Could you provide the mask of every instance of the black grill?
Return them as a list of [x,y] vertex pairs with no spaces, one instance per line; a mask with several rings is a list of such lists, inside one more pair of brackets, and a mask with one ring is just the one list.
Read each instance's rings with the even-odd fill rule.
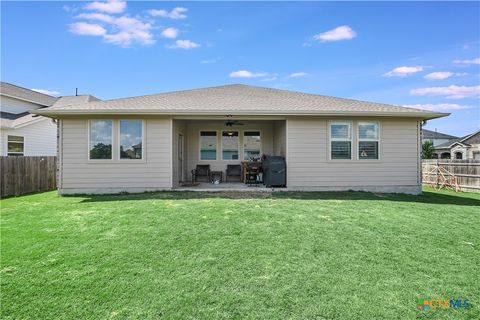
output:
[[284,158],[279,156],[269,156],[262,162],[263,176],[263,180],[266,187],[286,187],[286,163]]

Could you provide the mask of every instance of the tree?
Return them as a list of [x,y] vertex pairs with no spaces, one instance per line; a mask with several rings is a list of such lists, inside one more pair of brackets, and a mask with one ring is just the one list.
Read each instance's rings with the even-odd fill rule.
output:
[[433,159],[434,149],[433,142],[428,140],[424,142],[422,146],[422,158],[425,159]]
[[90,151],[90,159],[111,159],[111,152],[112,148],[111,144],[105,145],[107,144],[100,143],[96,143]]

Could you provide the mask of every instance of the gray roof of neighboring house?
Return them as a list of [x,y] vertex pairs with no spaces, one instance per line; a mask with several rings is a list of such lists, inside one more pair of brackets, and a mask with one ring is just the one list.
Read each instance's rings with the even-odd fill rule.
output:
[[17,114],[6,112],[0,111],[0,118],[2,119],[11,120],[15,120],[19,118],[29,114],[29,112],[25,112]]
[[446,116],[449,113],[442,113],[378,103],[355,100],[268,88],[235,84],[229,85],[171,92],[149,95],[76,104],[65,106],[57,105],[32,112],[39,114],[52,116],[64,114],[109,114],[113,113],[148,114],[163,114],[244,115],[310,115],[314,114],[323,115],[377,115],[394,116],[417,117],[426,119]]
[[479,130],[459,138],[449,140],[448,142],[443,143],[436,146],[435,149],[443,149],[448,148],[453,144],[457,142],[463,144],[467,146],[470,146],[470,144],[465,142],[464,141],[475,135],[480,133],[480,130]]
[[426,129],[422,129],[422,138],[425,139],[457,139],[460,137],[450,135],[435,131],[433,131]]
[[47,106],[52,106],[58,98],[31,90],[26,88],[15,85],[5,82],[0,82],[0,94],[3,95],[23,100],[35,103],[40,105]]
[[459,138],[455,139],[452,139],[444,143],[440,144],[435,147],[435,149],[440,149],[449,148],[452,144],[456,142],[460,142],[463,138]]
[[28,112],[27,112],[16,114],[4,112],[0,112],[0,128],[14,128],[31,121],[43,119],[48,119],[48,118],[37,116]]

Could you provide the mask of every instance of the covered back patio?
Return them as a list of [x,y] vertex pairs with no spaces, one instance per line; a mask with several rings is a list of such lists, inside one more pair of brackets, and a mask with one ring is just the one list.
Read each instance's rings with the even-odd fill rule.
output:
[[[172,170],[173,186],[178,189],[199,190],[260,190],[265,187],[262,182],[262,158],[270,156],[280,156],[286,158],[286,119],[251,119],[227,116],[220,118],[177,118],[173,120]],[[247,180],[247,168],[256,168],[259,172],[255,181]]]

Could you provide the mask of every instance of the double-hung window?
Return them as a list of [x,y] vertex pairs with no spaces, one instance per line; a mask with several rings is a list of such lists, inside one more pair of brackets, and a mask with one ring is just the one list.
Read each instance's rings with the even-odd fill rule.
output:
[[259,131],[244,131],[243,143],[244,149],[244,160],[256,160],[260,159],[261,155],[260,156],[261,150],[261,136]]
[[351,123],[349,122],[330,122],[330,157],[332,160],[343,159],[351,159],[352,140]]
[[10,156],[23,156],[24,154],[24,137],[22,136],[18,136],[8,135],[7,138],[7,155]]
[[238,160],[239,158],[239,136],[238,131],[222,131],[222,160]]
[[102,159],[112,159],[112,129],[113,127],[112,120],[91,120],[89,128],[89,159],[93,160]]
[[217,132],[215,131],[201,131],[200,134],[200,160],[216,160],[217,158]]
[[119,120],[119,126],[120,133],[119,137],[120,145],[120,159],[143,159],[143,120]]
[[358,122],[358,159],[364,160],[365,159],[379,159],[379,124],[376,122]]

